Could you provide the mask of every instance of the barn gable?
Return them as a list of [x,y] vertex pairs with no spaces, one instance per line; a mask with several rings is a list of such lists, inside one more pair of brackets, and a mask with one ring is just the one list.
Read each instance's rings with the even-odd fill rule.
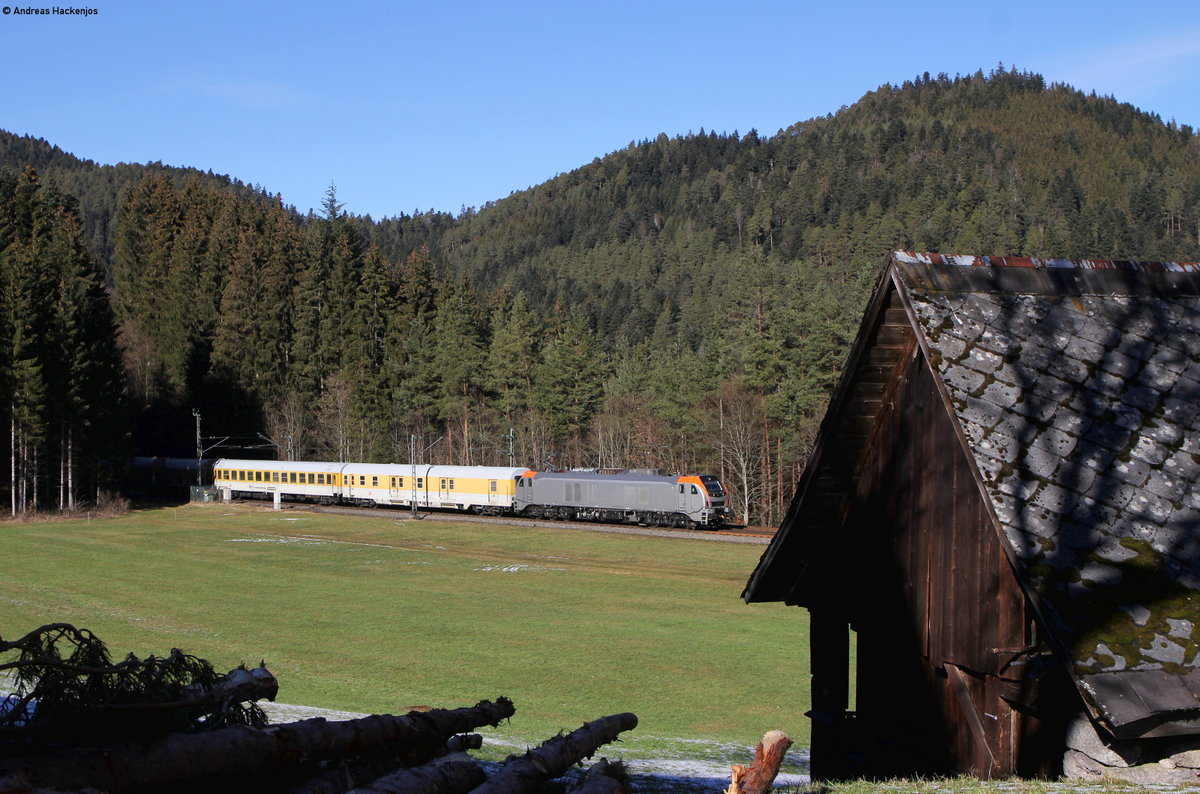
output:
[[[748,601],[780,600],[808,607],[813,616],[814,713],[840,724],[823,732],[830,746],[862,743],[876,703],[864,653],[885,653],[889,644],[916,655],[924,671],[908,679],[934,701],[924,723],[947,733],[948,750],[930,755],[950,770],[994,774],[1052,770],[1051,760],[1031,757],[1032,736],[1064,728],[1058,712],[1079,703],[1116,739],[1131,739],[1200,733],[1200,421],[1200,274],[1196,265],[954,257],[896,252],[879,284],[789,512],[743,593]],[[859,637],[858,712],[842,707],[836,668],[817,655],[840,654],[837,625],[854,627]],[[904,601],[888,620],[908,623],[904,631],[870,617],[879,597]],[[872,728],[875,742],[890,728],[886,719]],[[846,716],[867,717],[849,735]],[[818,727],[814,725],[814,774],[818,766]]]

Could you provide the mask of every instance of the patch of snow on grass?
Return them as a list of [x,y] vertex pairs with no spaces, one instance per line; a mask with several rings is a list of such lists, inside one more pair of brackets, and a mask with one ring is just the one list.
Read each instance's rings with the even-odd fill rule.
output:
[[289,544],[295,543],[307,545],[324,545],[330,542],[311,538],[280,536],[259,536],[255,537],[231,538],[225,542],[258,543]]
[[286,536],[265,535],[258,536],[227,539],[227,542],[264,543],[288,544],[293,543],[305,545],[330,545],[359,546],[371,548],[396,549],[395,545],[335,540],[310,536]]
[[511,564],[505,565],[493,564],[473,569],[478,572],[490,572],[499,571],[508,573],[521,572],[533,572],[560,571],[566,569],[534,565],[524,564]]

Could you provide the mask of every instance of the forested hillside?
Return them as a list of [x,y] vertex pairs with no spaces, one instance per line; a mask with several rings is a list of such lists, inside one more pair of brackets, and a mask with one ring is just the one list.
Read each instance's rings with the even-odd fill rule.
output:
[[[439,213],[374,220],[345,214],[332,187],[319,214],[299,215],[278,198],[212,174],[150,166],[99,167],[57,152],[43,142],[0,135],[0,166],[15,174],[30,163],[55,187],[78,197],[83,231],[106,283],[122,349],[131,447],[143,454],[188,454],[194,447],[193,409],[201,411],[206,436],[262,434],[284,457],[406,461],[411,445],[433,462],[486,463],[506,461],[510,430],[518,464],[646,466],[719,472],[733,488],[746,518],[772,523],[786,504],[870,289],[888,252],[898,248],[960,253],[1184,260],[1200,260],[1200,143],[1192,131],[1115,101],[1045,84],[1041,76],[1000,69],[987,76],[922,78],[871,92],[852,106],[771,135],[698,133],[636,142],[574,171],[455,218]],[[20,317],[7,309],[3,338],[5,418],[18,425],[11,363]],[[46,482],[60,455],[44,443],[29,483]],[[17,262],[0,236],[5,295]],[[1,198],[8,219],[19,179],[13,176]]]

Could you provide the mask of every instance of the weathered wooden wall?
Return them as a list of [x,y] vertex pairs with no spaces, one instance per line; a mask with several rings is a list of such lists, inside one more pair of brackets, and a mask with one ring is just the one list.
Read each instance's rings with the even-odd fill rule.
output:
[[[844,605],[814,607],[814,679],[833,680],[839,620],[848,620],[858,634],[854,719],[840,725],[814,723],[813,774],[817,777],[841,777],[852,769],[846,758],[862,758],[860,774],[873,777],[963,771],[986,778],[1018,773],[1025,719],[999,695],[1020,687],[1023,665],[1009,665],[1017,650],[1029,645],[1027,604],[994,531],[962,445],[923,356],[913,347],[891,387],[856,476],[855,491],[843,525],[843,552],[855,558],[857,585],[843,587]],[[836,712],[837,694],[814,691],[814,711]]]

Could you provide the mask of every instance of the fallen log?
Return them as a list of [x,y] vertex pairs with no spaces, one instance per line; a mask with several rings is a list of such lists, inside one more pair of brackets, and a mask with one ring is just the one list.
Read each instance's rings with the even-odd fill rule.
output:
[[94,745],[116,741],[153,740],[173,732],[244,725],[262,727],[268,720],[254,701],[275,696],[279,686],[264,665],[252,670],[241,667],[220,676],[208,661],[174,649],[165,656],[152,655],[143,660],[130,654],[124,661],[113,663],[105,643],[90,631],[62,623],[44,625],[15,641],[0,640],[0,655],[17,651],[16,660],[0,662],[0,671],[12,671],[18,695],[8,697],[0,713],[0,742],[43,742],[59,745]]
[[[399,765],[391,754],[362,756],[352,759],[345,759],[333,764],[327,764],[286,790],[283,794],[341,794],[349,788],[365,786],[396,771]],[[482,736],[478,734],[462,734],[451,737],[446,746],[447,754],[431,763],[441,763],[449,759],[460,759],[467,758],[464,751],[470,749],[479,749],[482,745]],[[1,788],[0,794],[5,794]]]
[[418,767],[397,770],[364,786],[349,790],[346,794],[426,794],[464,794],[473,790],[486,780],[486,774],[477,762],[467,758],[450,760],[441,760]]
[[48,757],[0,760],[0,777],[19,772],[35,788],[79,789],[90,786],[115,794],[135,790],[169,790],[179,781],[194,783],[213,777],[231,778],[284,766],[372,753],[391,753],[397,760],[394,766],[415,766],[445,754],[448,738],[484,725],[497,725],[515,712],[512,702],[503,697],[496,702],[482,701],[474,707],[411,713],[401,716],[377,715],[341,722],[330,722],[320,718],[262,728],[233,727],[197,734],[172,734],[150,745],[122,745],[74,750]]
[[570,794],[626,794],[630,789],[628,776],[621,762],[609,762],[607,758],[602,758],[588,769],[581,781],[569,790]]
[[615,740],[620,733],[635,728],[638,721],[635,714],[621,713],[587,723],[567,736],[557,736],[521,756],[511,756],[500,770],[481,786],[474,790],[475,794],[518,794],[531,791],[542,782],[559,777],[580,761],[594,754],[599,747]]
[[97,710],[103,712],[146,712],[187,709],[203,714],[229,703],[252,701],[263,699],[274,701],[279,689],[278,682],[266,667],[248,668],[243,666],[233,669],[208,690],[195,688],[179,700],[154,703],[110,703],[98,705]]
[[755,758],[749,767],[735,765],[732,769],[732,781],[725,794],[765,794],[771,787],[777,775],[784,756],[787,750],[793,743],[787,735],[779,731],[769,731],[756,747]]

